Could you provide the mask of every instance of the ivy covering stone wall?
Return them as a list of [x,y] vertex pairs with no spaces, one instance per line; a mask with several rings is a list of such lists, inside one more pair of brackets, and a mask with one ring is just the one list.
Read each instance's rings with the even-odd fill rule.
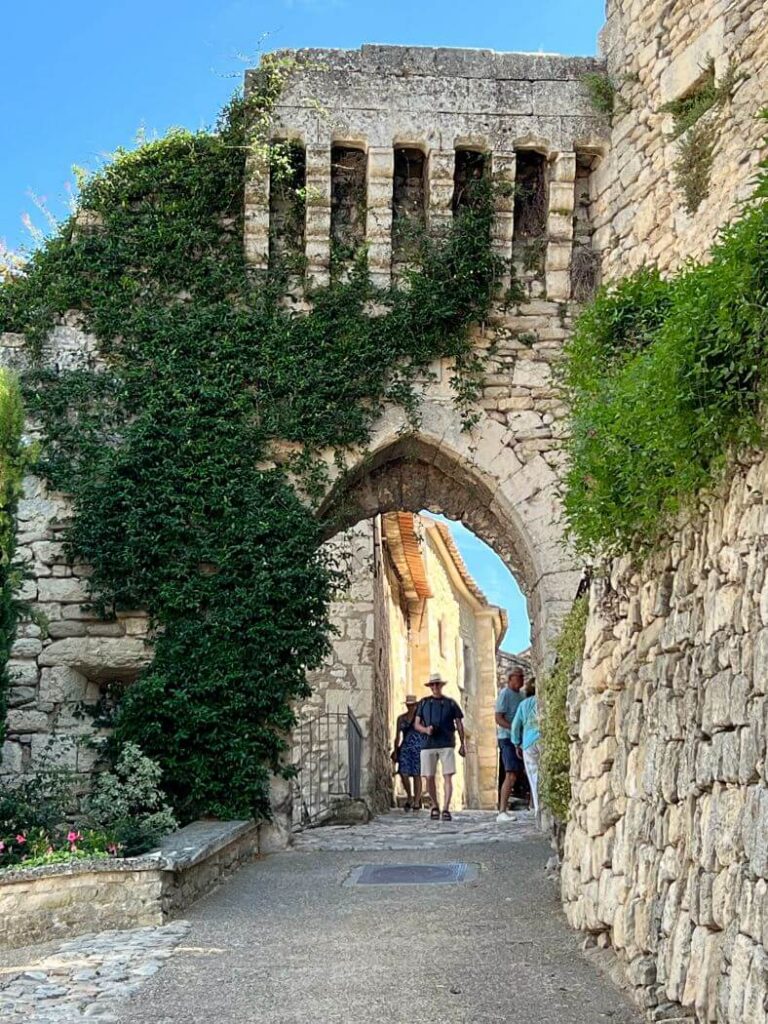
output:
[[[466,410],[476,394],[481,361],[472,348],[468,327],[484,315],[495,287],[498,263],[489,246],[494,204],[487,184],[439,240],[422,236],[418,264],[401,290],[373,288],[362,252],[348,278],[312,292],[310,312],[297,316],[283,301],[297,267],[278,261],[267,273],[249,269],[242,245],[246,157],[257,148],[290,193],[289,152],[268,143],[271,110],[294,63],[277,57],[263,63],[259,88],[229,106],[213,132],[178,132],[119,156],[83,186],[80,210],[0,290],[0,330],[22,336],[30,367],[23,378],[28,410],[42,433],[38,470],[51,488],[71,495],[73,515],[65,531],[67,561],[89,565],[90,593],[102,618],[145,608],[153,631],[153,661],[123,696],[114,722],[117,744],[133,740],[163,765],[165,785],[184,819],[207,813],[236,817],[268,812],[268,773],[280,770],[293,701],[308,694],[305,671],[318,665],[327,650],[329,596],[337,571],[320,553],[321,532],[311,508],[325,475],[319,452],[365,444],[371,422],[386,402],[414,408],[413,383],[438,356],[455,361],[454,398]],[[65,317],[94,338],[93,359],[72,366],[47,365],[44,356],[47,336]]]

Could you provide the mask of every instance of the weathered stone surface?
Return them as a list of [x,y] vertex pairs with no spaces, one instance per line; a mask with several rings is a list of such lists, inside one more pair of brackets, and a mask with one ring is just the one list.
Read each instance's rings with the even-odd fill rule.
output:
[[67,666],[73,668],[94,679],[121,673],[134,674],[151,660],[151,648],[141,639],[125,637],[115,638],[70,637],[53,642],[45,648],[39,659],[40,666]]

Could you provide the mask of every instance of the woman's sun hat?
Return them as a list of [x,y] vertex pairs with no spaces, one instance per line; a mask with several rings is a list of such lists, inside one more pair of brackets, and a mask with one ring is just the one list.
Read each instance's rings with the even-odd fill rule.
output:
[[419,703],[418,699],[415,695],[409,694],[405,696],[404,704],[409,705],[417,704]]

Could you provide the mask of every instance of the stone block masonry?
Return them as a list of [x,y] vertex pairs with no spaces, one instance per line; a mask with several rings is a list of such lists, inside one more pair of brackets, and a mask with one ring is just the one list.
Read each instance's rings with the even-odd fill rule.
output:
[[[601,40],[609,75],[618,89],[619,98],[614,118],[610,152],[594,175],[595,247],[603,252],[606,278],[620,277],[644,263],[657,263],[664,270],[676,269],[687,257],[705,258],[721,225],[737,216],[740,204],[751,195],[757,164],[766,153],[763,142],[767,126],[757,116],[768,101],[768,21],[763,0],[651,0],[610,0]],[[715,61],[716,78],[721,81],[731,67],[735,77],[732,98],[715,117],[715,142],[709,193],[694,215],[687,213],[675,181],[674,167],[681,143],[671,137],[672,117],[660,109],[668,102],[686,98],[701,80],[709,58]]]
[[570,698],[573,803],[563,866],[563,892],[568,918],[576,928],[606,935],[626,964],[628,975],[643,1005],[680,1004],[698,1020],[733,1024],[765,1022],[768,987],[768,562],[768,457],[762,454],[738,470],[719,497],[640,568],[621,560],[592,599],[582,679]]
[[[716,496],[702,497],[698,515],[667,538],[641,566],[618,560],[592,597],[582,673],[570,695],[572,805],[562,869],[563,896],[569,921],[617,950],[638,999],[655,1020],[691,1017],[702,1024],[757,1024],[768,1020],[768,683],[768,456],[758,452],[743,455]],[[603,252],[604,277],[615,281],[645,262],[673,271],[688,257],[705,258],[720,228],[734,217],[753,188],[755,167],[766,154],[758,112],[766,105],[768,78],[768,17],[763,3],[750,0],[655,3],[612,0],[602,41],[609,74],[619,91],[608,156],[592,173],[591,198],[595,247]],[[714,60],[717,81],[734,73],[733,97],[716,114],[716,132],[708,194],[693,217],[685,212],[673,171],[680,145],[670,137],[671,117],[659,110],[664,103],[688,97],[703,77],[709,58]]]

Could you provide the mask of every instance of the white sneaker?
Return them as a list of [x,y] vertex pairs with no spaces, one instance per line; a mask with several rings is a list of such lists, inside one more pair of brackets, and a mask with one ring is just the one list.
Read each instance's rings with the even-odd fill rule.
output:
[[496,822],[501,823],[516,821],[517,819],[515,815],[507,812],[501,812],[497,815]]

